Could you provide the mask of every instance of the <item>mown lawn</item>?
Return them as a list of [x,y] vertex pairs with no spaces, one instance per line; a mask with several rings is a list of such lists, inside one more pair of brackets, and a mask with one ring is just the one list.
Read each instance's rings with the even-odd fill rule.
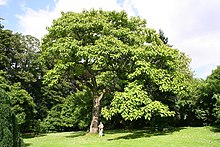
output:
[[24,141],[27,147],[82,147],[86,146],[103,147],[149,147],[153,146],[160,147],[202,147],[220,147],[220,128],[214,127],[187,127],[185,128],[176,128],[171,130],[159,131],[150,131],[149,129],[143,130],[114,130],[105,132],[105,136],[99,138],[98,134],[88,134],[85,132],[71,132],[55,133],[51,133],[39,136],[38,137],[24,136]]

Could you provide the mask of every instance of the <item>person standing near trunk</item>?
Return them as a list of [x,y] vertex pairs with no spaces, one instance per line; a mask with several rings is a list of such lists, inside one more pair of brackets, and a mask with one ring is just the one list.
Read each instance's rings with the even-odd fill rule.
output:
[[104,135],[103,132],[104,126],[102,122],[101,121],[98,127],[99,129],[99,137],[102,137]]

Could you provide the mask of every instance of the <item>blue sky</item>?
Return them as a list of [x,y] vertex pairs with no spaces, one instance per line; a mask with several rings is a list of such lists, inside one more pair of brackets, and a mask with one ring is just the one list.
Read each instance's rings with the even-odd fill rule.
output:
[[46,9],[47,7],[51,7],[49,8],[53,9],[55,5],[55,1],[53,0],[0,0],[0,17],[5,19],[6,20],[2,22],[4,26],[8,29],[14,30],[14,31],[18,32],[19,30],[19,23],[18,25],[19,18],[16,16],[21,15],[25,15],[26,11],[26,8],[30,8],[36,11],[40,9]]
[[101,8],[104,10],[118,10],[116,11],[124,10],[131,16],[139,16],[142,18],[147,20],[147,27],[153,28],[156,30],[162,29],[167,37],[169,38],[169,43],[173,45],[173,47],[178,49],[184,52],[192,58],[191,67],[196,77],[201,78],[206,78],[217,65],[220,65],[220,23],[220,0],[143,0],[0,0],[0,17],[5,19],[2,23],[4,24],[5,28],[13,30],[15,32],[19,32],[25,34],[29,34],[41,39],[47,32],[45,28],[51,25],[53,19],[60,17],[60,11],[72,11],[79,12],[83,9],[89,9],[93,8],[97,9]]

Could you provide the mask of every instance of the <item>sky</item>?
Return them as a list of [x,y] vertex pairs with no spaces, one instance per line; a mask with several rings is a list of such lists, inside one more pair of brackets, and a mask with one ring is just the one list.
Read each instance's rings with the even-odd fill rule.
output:
[[59,18],[61,15],[61,11],[65,12],[69,11],[80,12],[84,9],[89,10],[92,8],[97,9],[101,9],[109,11],[114,10],[118,11],[125,10],[129,16],[139,16],[143,19],[147,19],[147,27],[157,30],[162,29],[169,40],[169,44],[173,45],[173,48],[176,48],[185,53],[192,59],[190,66],[196,77],[205,79],[220,63],[220,0],[0,0],[0,18],[4,18],[4,20],[0,22],[8,29],[25,34],[32,35],[40,39],[47,33],[46,27],[51,26],[53,20]]

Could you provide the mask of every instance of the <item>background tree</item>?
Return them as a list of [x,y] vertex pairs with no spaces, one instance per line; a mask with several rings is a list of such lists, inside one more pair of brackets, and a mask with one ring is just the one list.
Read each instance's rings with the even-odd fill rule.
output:
[[12,111],[9,97],[8,96],[4,89],[8,87],[9,86],[5,83],[4,82],[8,81],[2,76],[2,72],[0,69],[0,81],[3,83],[2,85],[0,82],[0,146],[15,147],[20,147],[24,145],[22,139],[20,135],[19,128],[17,122],[17,120],[13,112]]
[[167,44],[168,42],[168,37],[165,37],[165,35],[162,29],[159,29],[159,31],[160,39],[164,42],[162,43]]
[[72,87],[72,92],[81,91],[86,87],[91,91],[93,103],[92,112],[92,119],[90,129],[90,133],[97,133],[101,101],[107,94],[115,95],[109,108],[102,109],[103,114],[106,118],[110,118],[117,113],[121,114],[123,118],[131,120],[143,117],[150,119],[154,114],[163,117],[175,115],[169,108],[169,101],[175,97],[184,93],[187,89],[187,78],[189,71],[188,65],[190,60],[182,53],[165,45],[154,30],[146,28],[146,21],[142,20],[138,17],[131,17],[130,19],[124,11],[120,12],[112,11],[108,12],[100,10],[92,10],[79,13],[70,12],[62,14],[61,18],[54,21],[52,26],[48,29],[49,33],[43,38],[42,49],[42,58],[49,69],[44,77],[46,82],[49,86],[53,86],[63,80]]
[[11,30],[3,29],[3,25],[0,30],[0,61],[0,69],[6,72],[7,72],[9,80],[12,83],[20,82],[22,87],[23,88],[24,88],[33,96],[36,90],[31,88],[33,87],[37,88],[37,84],[39,80],[42,76],[41,68],[39,63],[37,59],[40,54],[39,53],[39,47],[40,43],[38,39],[32,36],[28,35],[24,35],[17,33],[13,33]]
[[36,113],[36,106],[33,99],[27,91],[21,88],[21,84],[20,83],[16,83],[8,87],[11,89],[6,93],[8,94],[11,105],[11,109],[12,111],[15,115],[17,119],[17,122],[20,126],[21,131],[24,132],[28,132],[33,131],[34,123],[34,117]]
[[219,100],[220,102],[220,66],[219,66],[214,70],[213,70],[211,75],[209,75],[205,81],[205,83],[202,87],[200,93],[201,94],[197,102],[197,117],[202,121],[200,122],[206,125],[216,123],[220,121],[219,117],[220,109]]
[[0,30],[0,69],[4,75],[7,80],[7,82],[0,81],[1,86],[3,84],[9,85],[5,89],[10,100],[11,104],[11,108],[13,112],[16,116],[22,131],[30,131],[31,127],[35,124],[33,120],[35,116],[35,105],[33,100],[34,94],[38,93],[33,90],[38,88],[34,84],[39,78],[38,72],[39,68],[37,69],[36,63],[38,46],[39,46],[39,41],[35,38],[31,36],[23,36],[17,33],[14,34],[11,30],[5,30],[3,25]]
[[179,126],[199,126],[201,125],[201,121],[198,119],[197,114],[197,103],[202,92],[202,87],[204,86],[205,82],[205,80],[201,79],[192,78],[190,83],[189,86],[190,91],[184,95],[180,97],[178,101],[176,103],[177,115],[175,120],[174,120],[176,125]]
[[20,83],[15,83],[12,85],[10,85],[10,83],[7,79],[7,74],[1,70],[0,71],[0,77],[1,75],[0,84],[0,88],[4,90],[4,91],[7,95],[8,100],[10,103],[10,108],[13,114],[16,118],[16,122],[19,126],[22,132],[26,132],[31,131],[34,124],[33,119],[34,121],[35,109],[35,104],[32,98],[28,93],[26,90],[22,89]]

